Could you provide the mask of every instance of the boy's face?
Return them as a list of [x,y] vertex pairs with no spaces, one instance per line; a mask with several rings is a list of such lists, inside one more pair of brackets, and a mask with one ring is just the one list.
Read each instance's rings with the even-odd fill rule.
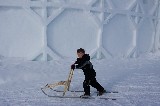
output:
[[80,58],[83,58],[81,57],[85,54],[81,52],[80,52],[76,54],[78,55],[77,56]]

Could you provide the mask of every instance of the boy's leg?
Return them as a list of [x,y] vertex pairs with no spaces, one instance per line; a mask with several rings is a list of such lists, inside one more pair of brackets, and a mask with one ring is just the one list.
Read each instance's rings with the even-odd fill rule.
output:
[[84,90],[85,94],[83,95],[90,95],[90,81],[88,80],[84,80],[83,85]]
[[93,78],[90,83],[91,86],[97,89],[97,91],[101,92],[105,90],[104,89],[97,81],[96,78]]

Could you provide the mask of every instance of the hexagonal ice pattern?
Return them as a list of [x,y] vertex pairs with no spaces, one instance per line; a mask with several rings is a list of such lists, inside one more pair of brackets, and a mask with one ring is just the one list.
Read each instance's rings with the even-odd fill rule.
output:
[[160,2],[159,0],[83,0],[23,0],[13,0],[15,1],[7,0],[0,0],[0,54],[9,57],[21,57],[30,60],[46,60],[57,59],[67,57],[76,57],[76,49],[81,47],[85,49],[93,58],[124,57],[135,57],[159,49],[160,45],[160,32],[158,29],[160,26],[159,22],[160,10],[159,6]]

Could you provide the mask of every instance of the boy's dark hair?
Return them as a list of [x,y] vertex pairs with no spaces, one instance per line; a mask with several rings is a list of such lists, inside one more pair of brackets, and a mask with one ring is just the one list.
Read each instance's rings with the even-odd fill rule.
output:
[[77,53],[81,53],[79,52],[85,53],[85,50],[81,48],[79,49],[77,49]]

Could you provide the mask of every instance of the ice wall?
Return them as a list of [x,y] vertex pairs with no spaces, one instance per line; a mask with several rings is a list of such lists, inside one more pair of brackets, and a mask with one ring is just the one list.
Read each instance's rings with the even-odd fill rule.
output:
[[15,8],[8,8],[0,7],[0,54],[4,56],[15,57],[27,57],[29,60],[29,57],[33,55],[33,53],[34,53],[38,52],[39,48],[40,50],[42,46],[42,29],[40,24],[36,22],[35,21],[32,17],[28,16],[28,15],[23,9]]
[[160,33],[158,29],[160,28],[159,21],[160,10],[159,7],[159,0],[13,0],[0,0],[0,55],[11,57],[22,57],[29,60],[44,60],[57,59],[65,57],[76,57],[76,49],[81,47],[85,49],[93,58],[102,59],[100,58],[129,57],[136,57],[143,54],[154,51],[159,50],[160,44]]

